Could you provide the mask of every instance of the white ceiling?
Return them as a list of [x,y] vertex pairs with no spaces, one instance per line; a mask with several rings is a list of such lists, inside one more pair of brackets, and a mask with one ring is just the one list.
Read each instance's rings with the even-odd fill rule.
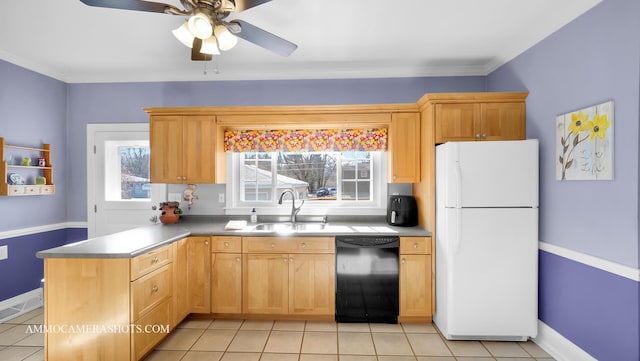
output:
[[[182,24],[185,17],[154,13],[90,7],[77,0],[3,0],[0,15],[0,58],[7,61],[69,83],[98,82],[237,80],[359,78],[486,75],[594,6],[602,0],[281,0],[275,0],[231,16],[243,20],[297,44],[298,48],[290,57],[284,58],[241,39],[237,46],[208,62],[194,62],[190,60],[190,50],[175,39],[170,31]],[[179,0],[160,0],[180,7]]]

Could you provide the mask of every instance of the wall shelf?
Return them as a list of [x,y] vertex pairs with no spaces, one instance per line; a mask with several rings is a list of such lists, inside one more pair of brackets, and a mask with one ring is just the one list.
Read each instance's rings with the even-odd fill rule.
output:
[[[46,195],[51,195],[55,193],[55,187],[53,183],[53,167],[51,164],[51,153],[50,144],[43,144],[42,148],[19,146],[6,144],[3,137],[0,137],[0,175],[2,178],[0,181],[0,196]],[[15,185],[9,183],[8,175],[12,173],[16,173],[22,175],[25,180],[25,184]],[[31,164],[37,163],[37,158],[44,158],[45,166],[15,164],[24,157],[31,157]],[[44,184],[35,184],[38,177],[44,177],[45,181]],[[12,152],[11,157],[7,157],[7,151]],[[16,161],[12,157],[17,155]]]

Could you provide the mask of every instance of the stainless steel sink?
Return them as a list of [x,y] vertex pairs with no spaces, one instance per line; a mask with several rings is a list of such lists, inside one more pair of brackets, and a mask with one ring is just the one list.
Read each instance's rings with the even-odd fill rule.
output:
[[321,231],[325,229],[327,225],[326,223],[314,222],[302,222],[298,223],[284,222],[275,222],[273,223],[264,223],[258,224],[251,229],[251,231],[276,232],[312,232]]

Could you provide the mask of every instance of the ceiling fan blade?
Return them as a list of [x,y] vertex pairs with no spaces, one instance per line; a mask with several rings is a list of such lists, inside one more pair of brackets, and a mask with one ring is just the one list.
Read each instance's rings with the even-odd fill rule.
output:
[[[230,24],[229,30],[237,36],[245,40],[255,44],[282,56],[287,57],[297,49],[297,45],[277,36],[244,21],[235,19],[229,22]],[[240,27],[240,31],[237,31],[237,27],[232,25],[236,25]]]
[[166,13],[172,12],[169,10],[174,10],[183,11],[170,4],[159,3],[139,0],[79,0],[83,3],[90,6],[119,9],[141,11],[149,12]]
[[271,1],[273,0],[232,0],[235,4],[235,12],[240,12],[257,6]]

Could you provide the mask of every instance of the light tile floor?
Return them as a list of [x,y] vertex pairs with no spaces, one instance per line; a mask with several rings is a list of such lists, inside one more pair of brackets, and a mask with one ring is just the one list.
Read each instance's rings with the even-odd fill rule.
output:
[[[331,322],[292,321],[216,320],[186,319],[143,361],[448,361],[553,361],[552,357],[531,341],[523,342],[450,341],[443,338],[436,328],[431,323],[409,324],[338,324]],[[0,324],[0,361],[29,361],[44,360],[43,337],[32,325],[41,325],[43,321],[43,312],[41,308]]]

